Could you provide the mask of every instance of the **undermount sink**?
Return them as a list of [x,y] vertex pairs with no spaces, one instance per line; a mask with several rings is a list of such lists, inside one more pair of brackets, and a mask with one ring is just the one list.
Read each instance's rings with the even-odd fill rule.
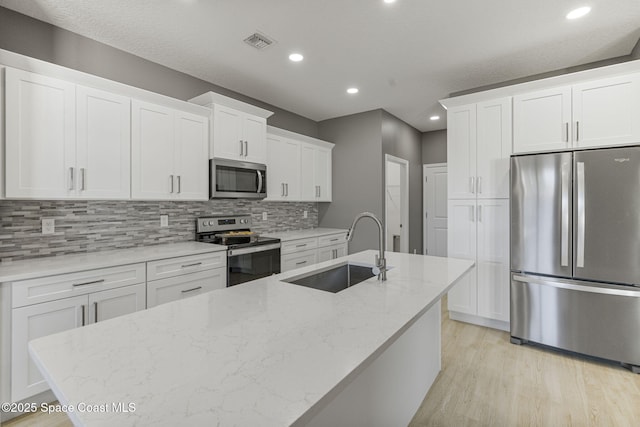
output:
[[349,263],[345,263],[340,265],[330,267],[296,276],[283,280],[285,282],[330,292],[336,293],[356,284],[375,276],[372,270],[372,266],[368,266]]

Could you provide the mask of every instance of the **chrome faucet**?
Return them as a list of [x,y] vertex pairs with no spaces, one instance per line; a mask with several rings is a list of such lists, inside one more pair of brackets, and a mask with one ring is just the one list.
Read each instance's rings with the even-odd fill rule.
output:
[[357,215],[347,233],[346,240],[351,241],[353,237],[353,232],[358,221],[364,217],[368,217],[375,221],[379,229],[379,254],[375,258],[375,265],[374,274],[378,274],[378,280],[385,281],[386,279],[386,260],[384,254],[384,245],[385,241],[384,234],[384,229],[381,222],[373,213],[368,212],[364,212]]

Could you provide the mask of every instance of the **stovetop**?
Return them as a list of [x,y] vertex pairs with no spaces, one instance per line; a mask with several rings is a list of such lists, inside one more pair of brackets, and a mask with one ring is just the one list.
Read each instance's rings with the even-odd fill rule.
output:
[[251,215],[233,215],[231,216],[215,216],[198,218],[196,224],[196,241],[224,245],[229,249],[236,249],[246,247],[270,244],[280,242],[280,239],[260,236],[250,230],[251,222]]

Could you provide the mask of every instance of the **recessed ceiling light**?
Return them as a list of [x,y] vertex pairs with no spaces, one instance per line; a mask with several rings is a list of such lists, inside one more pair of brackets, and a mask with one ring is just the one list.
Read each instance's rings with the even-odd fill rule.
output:
[[305,57],[301,54],[297,53],[293,53],[289,55],[289,59],[294,62],[299,62],[303,60],[304,58]]
[[347,93],[351,94],[355,94],[359,92],[359,89],[354,87],[352,87],[347,89]]
[[566,19],[573,20],[582,17],[589,13],[591,9],[592,8],[588,6],[584,6],[573,10],[566,15]]
[[395,3],[396,0],[384,0],[384,3],[391,4],[391,3]]
[[430,120],[435,121],[440,119],[440,116],[438,115],[434,115],[430,117]]

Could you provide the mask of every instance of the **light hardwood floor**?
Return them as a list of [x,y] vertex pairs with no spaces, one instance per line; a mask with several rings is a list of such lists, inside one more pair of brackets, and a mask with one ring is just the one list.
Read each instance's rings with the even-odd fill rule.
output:
[[[640,376],[618,366],[528,345],[518,346],[509,343],[508,333],[449,320],[445,300],[443,304],[442,370],[412,421],[409,427],[436,426],[475,426],[508,427],[516,426],[635,427],[640,426]],[[1,425],[5,427],[66,427],[72,425],[64,414],[36,414],[18,418]]]

